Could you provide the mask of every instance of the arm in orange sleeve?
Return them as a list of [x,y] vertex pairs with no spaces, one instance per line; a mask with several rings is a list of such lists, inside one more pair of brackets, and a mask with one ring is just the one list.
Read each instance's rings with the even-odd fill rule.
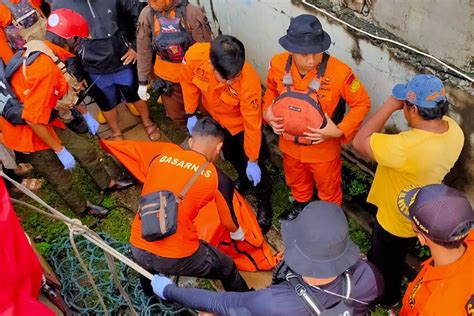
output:
[[364,86],[354,74],[349,69],[340,92],[350,109],[348,113],[337,127],[345,134],[341,138],[342,143],[349,143],[361,125],[370,110],[370,98]]
[[101,140],[100,144],[103,149],[111,154],[123,164],[139,181],[143,183],[146,177],[150,163],[156,157],[167,151],[176,151],[181,149],[178,145],[171,143],[158,142],[140,141],[113,141]]
[[183,67],[181,75],[182,77],[180,82],[182,90],[184,105],[186,114],[193,114],[196,112],[199,102],[200,95],[200,91],[198,87],[191,81],[193,81],[194,73],[195,61],[191,60],[192,59],[187,60],[186,57],[188,54],[187,52],[183,61]]
[[13,55],[13,52],[10,47],[5,33],[4,30],[7,26],[11,24],[12,17],[10,11],[4,4],[0,2],[0,56],[6,65],[9,62]]
[[228,232],[234,232],[238,230],[239,226],[238,220],[233,207],[234,187],[233,181],[223,172],[216,167],[217,174],[218,180],[218,186],[217,191],[215,195],[215,200],[217,207],[218,212],[221,223]]
[[279,79],[276,71],[274,67],[272,66],[273,60],[270,63],[270,65],[266,81],[266,90],[263,99],[263,113],[265,113],[268,108],[279,95],[278,89],[277,88],[277,84]]
[[248,81],[243,83],[242,94],[240,100],[240,111],[243,117],[244,133],[244,149],[247,156],[250,161],[255,162],[258,160],[259,152],[262,139],[262,118],[261,95],[261,85],[257,74],[252,73],[253,77],[243,79]]

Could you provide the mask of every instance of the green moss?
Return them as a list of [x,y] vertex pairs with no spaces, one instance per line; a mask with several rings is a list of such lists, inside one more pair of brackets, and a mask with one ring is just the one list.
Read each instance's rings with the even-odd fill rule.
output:
[[364,230],[353,220],[349,218],[348,220],[349,226],[349,234],[352,240],[358,245],[360,249],[363,254],[366,254],[370,248],[370,237],[368,233]]

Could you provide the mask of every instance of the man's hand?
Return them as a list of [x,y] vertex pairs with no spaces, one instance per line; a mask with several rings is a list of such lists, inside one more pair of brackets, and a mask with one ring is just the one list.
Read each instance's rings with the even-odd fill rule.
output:
[[309,139],[313,141],[313,144],[317,144],[331,138],[339,138],[344,135],[342,131],[336,125],[332,120],[326,112],[325,116],[326,116],[327,123],[325,127],[321,129],[314,128],[307,126],[308,132],[303,133]]
[[267,110],[266,112],[265,119],[270,125],[272,128],[275,134],[280,135],[282,134],[284,130],[283,119],[282,117],[275,117],[272,112],[272,106],[270,106]]
[[167,285],[173,284],[173,282],[168,278],[164,276],[157,274],[155,275],[154,275],[152,280],[151,283],[153,290],[153,292],[161,298],[166,300],[166,298],[164,295],[164,290]]
[[246,174],[248,178],[252,183],[253,181],[253,185],[256,186],[260,183],[261,179],[261,170],[258,164],[258,162],[254,162],[248,161],[246,170]]
[[131,48],[129,48],[129,50],[121,57],[121,61],[122,59],[124,65],[127,65],[131,63],[135,64],[137,59],[137,54],[135,50]]
[[243,230],[239,225],[239,228],[234,232],[230,232],[230,236],[232,240],[244,241],[243,240],[245,239],[245,235]]
[[196,115],[193,115],[187,119],[187,128],[190,135],[192,136],[192,132],[194,127],[196,124],[198,120]]
[[87,81],[85,80],[81,80],[83,81],[78,82],[76,89],[76,91],[80,91],[85,90],[88,86]]
[[150,97],[150,94],[146,91],[148,90],[148,86],[146,85],[139,85],[138,91],[138,95],[141,100],[148,101]]
[[383,106],[387,107],[393,110],[393,112],[403,109],[405,102],[397,99],[390,95],[384,103]]

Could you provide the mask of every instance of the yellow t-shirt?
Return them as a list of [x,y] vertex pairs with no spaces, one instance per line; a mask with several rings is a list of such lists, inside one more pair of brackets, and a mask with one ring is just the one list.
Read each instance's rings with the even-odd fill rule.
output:
[[422,186],[441,182],[457,160],[464,144],[464,135],[458,124],[446,115],[443,119],[448,122],[449,128],[445,133],[439,134],[417,129],[412,129],[394,135],[375,133],[370,137],[370,145],[378,164],[374,180],[367,201],[378,207],[377,220],[384,229],[393,235],[406,238],[415,236],[410,223],[400,212],[397,205],[397,199],[400,192],[411,185]]

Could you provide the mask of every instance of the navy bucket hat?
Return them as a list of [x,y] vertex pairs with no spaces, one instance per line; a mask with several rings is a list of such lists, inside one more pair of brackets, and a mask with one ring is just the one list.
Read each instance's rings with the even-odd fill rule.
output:
[[300,275],[317,278],[326,278],[338,276],[356,263],[359,258],[360,252],[358,246],[353,243],[349,236],[349,232],[347,220],[341,207],[336,204],[323,201],[316,201],[307,205],[299,215],[294,220],[288,221],[281,221],[281,232],[285,247],[284,259],[286,263],[292,270]]
[[324,31],[320,22],[314,15],[303,14],[291,19],[287,34],[279,39],[279,44],[286,50],[292,53],[303,54],[313,54],[325,52],[330,47],[331,41],[329,34]]

